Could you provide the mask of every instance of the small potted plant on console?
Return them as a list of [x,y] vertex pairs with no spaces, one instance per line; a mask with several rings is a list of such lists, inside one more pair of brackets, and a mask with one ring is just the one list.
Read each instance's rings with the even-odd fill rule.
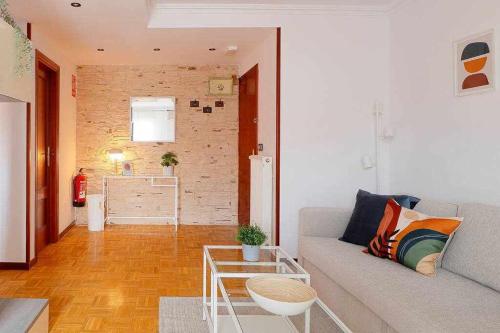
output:
[[242,243],[243,251],[243,257],[245,261],[249,261],[254,262],[259,260],[259,252],[260,248],[265,242],[267,238],[266,234],[262,231],[260,227],[256,225],[247,225],[245,226],[241,226],[238,231],[237,240]]
[[162,159],[161,164],[163,167],[163,175],[166,176],[173,176],[174,172],[173,167],[178,164],[178,162],[176,154],[172,152],[168,152],[162,155]]

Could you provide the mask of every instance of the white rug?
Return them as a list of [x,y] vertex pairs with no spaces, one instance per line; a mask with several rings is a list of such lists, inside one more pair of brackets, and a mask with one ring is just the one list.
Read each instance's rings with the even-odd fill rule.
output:
[[[207,322],[202,320],[202,311],[201,298],[179,297],[161,297],[159,311],[160,319],[160,333],[209,333]],[[341,331],[325,313],[316,305],[312,307],[311,316],[311,333],[341,333]],[[298,316],[290,319],[300,328],[298,332],[303,332],[303,316]],[[245,314],[265,314],[264,310],[254,310],[250,312],[245,312]],[[259,330],[251,333],[268,333],[261,330]]]

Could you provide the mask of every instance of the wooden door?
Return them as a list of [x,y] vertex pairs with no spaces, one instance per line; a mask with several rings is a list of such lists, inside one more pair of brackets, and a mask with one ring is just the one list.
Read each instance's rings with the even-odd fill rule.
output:
[[249,155],[257,154],[258,146],[258,65],[256,65],[241,77],[239,81],[239,161],[238,184],[238,212],[240,225],[245,225],[250,223],[250,164]]
[[37,154],[36,185],[36,224],[35,228],[36,236],[36,251],[37,253],[45,247],[50,242],[49,212],[49,193],[50,189],[49,184],[50,150],[48,132],[49,134],[49,123],[48,119],[50,112],[50,72],[41,67],[37,72],[36,93],[36,148]]

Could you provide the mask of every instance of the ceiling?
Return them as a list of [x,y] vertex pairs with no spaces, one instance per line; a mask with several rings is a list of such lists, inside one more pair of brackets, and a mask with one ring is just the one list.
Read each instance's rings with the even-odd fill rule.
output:
[[[154,4],[214,4],[211,0],[37,0],[8,0],[10,10],[15,17],[32,23],[35,39],[37,32],[41,32],[55,40],[64,51],[77,65],[96,64],[182,64],[190,65],[209,64],[230,64],[237,63],[237,57],[246,54],[272,33],[272,29],[259,28],[176,29],[147,29],[151,9]],[[247,4],[263,4],[278,5],[282,4],[333,5],[352,5],[387,6],[396,0],[222,0],[217,0],[216,3]],[[226,47],[233,45],[238,46],[238,52],[231,56],[225,54]],[[80,2],[82,6],[76,9],[69,4],[74,1]],[[105,52],[98,52],[97,48],[103,48]],[[217,48],[214,52],[207,51],[210,48]],[[152,51],[155,48],[161,48],[159,52]]]
[[[77,65],[110,64],[166,64],[189,65],[214,64],[237,64],[237,57],[246,54],[272,33],[272,29],[257,28],[247,29],[147,29],[149,12],[146,0],[79,0],[83,5],[79,8],[70,7],[70,3],[77,0],[9,0],[10,11],[15,17],[32,23],[34,38],[38,30],[56,41],[57,44],[64,49],[64,53]],[[238,47],[237,55],[226,55],[226,47],[234,45]],[[103,48],[105,52],[98,52],[97,48]],[[158,53],[152,50],[160,47]],[[216,51],[208,51],[216,47]]]

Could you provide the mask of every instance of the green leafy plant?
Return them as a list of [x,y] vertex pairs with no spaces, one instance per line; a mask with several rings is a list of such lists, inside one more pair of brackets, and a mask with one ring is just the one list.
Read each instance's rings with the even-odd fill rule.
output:
[[267,238],[266,234],[262,231],[260,227],[256,225],[249,225],[247,226],[241,226],[239,229],[236,240],[246,245],[257,246],[261,246],[265,242]]
[[176,154],[172,152],[166,152],[162,157],[161,165],[164,166],[173,166],[178,165],[178,162]]
[[27,72],[30,72],[32,68],[33,58],[33,52],[32,43],[17,24],[14,19],[9,12],[8,8],[8,4],[7,0],[0,0],[0,18],[1,18],[14,29],[15,36],[16,52],[17,66],[16,64],[15,72],[20,76]]

